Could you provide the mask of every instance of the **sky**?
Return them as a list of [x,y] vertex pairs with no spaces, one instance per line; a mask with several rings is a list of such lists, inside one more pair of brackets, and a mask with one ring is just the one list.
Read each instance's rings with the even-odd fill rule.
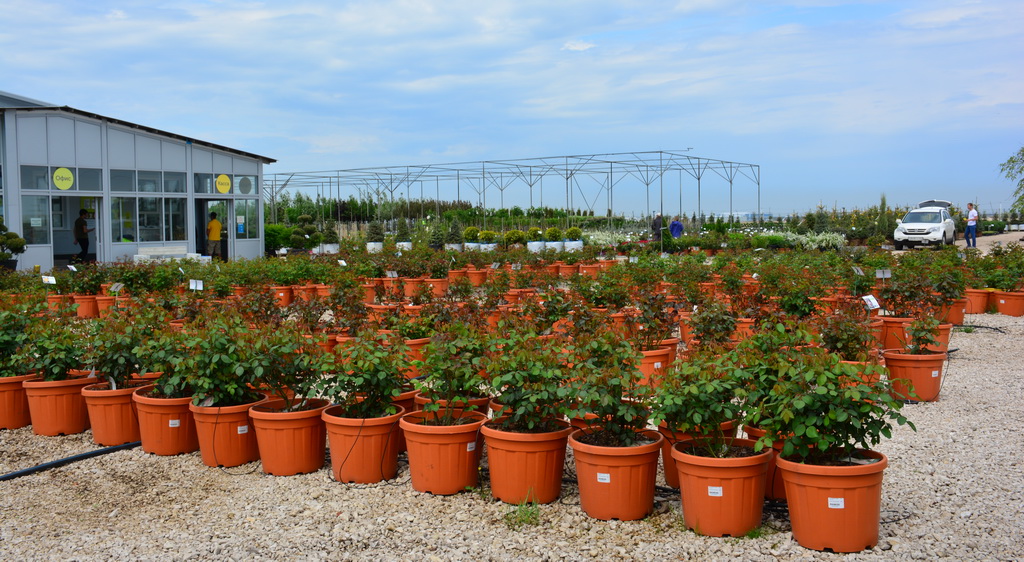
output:
[[[688,155],[759,165],[762,212],[785,213],[817,207],[868,208],[884,194],[890,204],[905,205],[932,198],[1008,209],[1015,184],[999,175],[999,165],[1024,145],[1024,3],[1019,0],[844,1],[840,0],[643,0],[402,0],[253,2],[232,0],[118,1],[0,0],[0,90],[170,131],[277,159],[264,174],[602,153],[690,149]],[[727,209],[728,184],[711,179],[702,184],[702,210]],[[627,186],[615,194],[616,211],[645,213],[643,193]],[[756,184],[735,182],[734,210],[755,210]],[[683,182],[683,208],[689,214],[696,202],[695,187]],[[506,192],[504,205],[522,204],[525,188]],[[544,204],[557,207],[562,201],[549,194]]]

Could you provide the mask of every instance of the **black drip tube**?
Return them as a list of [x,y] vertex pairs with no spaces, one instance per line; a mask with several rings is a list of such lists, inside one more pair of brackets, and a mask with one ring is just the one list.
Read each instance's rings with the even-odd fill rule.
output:
[[123,450],[134,448],[141,445],[140,441],[123,444],[96,450],[52,461],[28,468],[8,473],[0,476],[0,482],[5,481],[59,467],[67,464]]

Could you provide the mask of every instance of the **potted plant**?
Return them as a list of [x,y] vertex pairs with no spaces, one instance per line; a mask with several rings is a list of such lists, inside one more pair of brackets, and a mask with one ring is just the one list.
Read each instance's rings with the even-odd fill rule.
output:
[[552,250],[559,252],[563,251],[564,247],[564,239],[562,230],[553,226],[544,231],[545,249]]
[[428,246],[434,250],[440,250],[443,248],[446,231],[442,228],[440,224],[434,224],[430,229],[428,239]]
[[937,401],[942,384],[943,365],[948,356],[947,351],[941,350],[936,337],[939,327],[939,321],[933,317],[916,318],[905,326],[905,345],[903,349],[886,349],[883,354],[896,398],[908,400]]
[[573,427],[562,420],[562,404],[568,394],[558,349],[527,330],[520,329],[518,321],[499,324],[505,336],[490,340],[487,367],[487,373],[492,387],[498,396],[494,401],[498,408],[495,419],[480,428],[487,443],[492,496],[509,504],[535,503],[544,504],[552,502],[560,496],[566,444]]
[[200,448],[193,414],[190,408],[192,401],[193,391],[188,382],[189,370],[185,364],[189,356],[185,346],[192,344],[192,338],[183,332],[166,326],[155,333],[135,350],[141,362],[139,373],[144,379],[156,374],[154,385],[137,388],[132,396],[136,406],[142,448],[147,453],[163,456],[192,453]]
[[0,267],[13,271],[17,266],[17,259],[14,257],[25,252],[26,240],[18,235],[17,233],[11,232],[5,224],[2,216],[0,216]]
[[89,419],[81,389],[99,381],[90,371],[81,371],[87,342],[76,325],[56,318],[48,318],[43,321],[31,323],[26,332],[28,338],[20,350],[16,360],[38,375],[38,379],[25,380],[23,384],[28,402],[33,433],[46,436],[79,434],[89,428]]
[[736,319],[729,306],[719,301],[707,299],[697,306],[696,309],[690,317],[687,328],[691,336],[690,344],[707,347],[726,347],[730,344],[732,336],[736,329]]
[[544,234],[540,228],[536,227],[531,227],[526,231],[527,249],[533,253],[539,253],[545,249]]
[[765,430],[756,447],[770,447],[773,442],[784,441],[776,461],[785,484],[794,538],[804,547],[819,550],[830,549],[835,552],[855,552],[877,545],[879,527],[882,475],[888,461],[885,455],[869,450],[885,436],[890,436],[894,424],[914,426],[899,411],[902,405],[892,397],[888,381],[863,381],[852,386],[848,382],[856,376],[857,367],[842,363],[836,355],[811,348],[796,349],[786,337],[785,331],[769,330],[741,344],[741,360],[747,367],[739,372],[741,385],[747,390],[748,423]]
[[652,511],[655,480],[662,435],[647,429],[651,388],[640,383],[642,376],[638,367],[638,352],[614,330],[604,330],[578,336],[570,351],[571,376],[574,404],[569,410],[568,415],[583,427],[570,435],[569,444],[574,453],[582,509],[591,517],[598,519],[634,520],[643,518]]
[[369,223],[367,227],[366,240],[366,251],[369,253],[377,253],[382,252],[385,235],[383,224],[376,220]]
[[397,459],[399,451],[399,420],[406,411],[393,403],[403,390],[408,360],[406,347],[400,342],[387,340],[387,336],[368,330],[362,330],[338,352],[335,364],[316,381],[314,389],[317,394],[331,399],[336,404],[324,410],[322,417],[327,427],[333,475],[338,482],[371,483],[393,479],[397,473]]
[[450,224],[444,238],[444,249],[452,251],[461,252],[463,249],[464,238],[463,240],[463,232],[458,222],[454,220]]
[[503,240],[505,246],[510,249],[519,246],[527,245],[527,234],[521,230],[513,229],[504,233]]
[[741,537],[760,525],[764,500],[765,475],[771,458],[771,449],[754,452],[754,440],[734,438],[735,424],[743,415],[743,389],[732,372],[739,367],[735,362],[735,355],[717,356],[702,354],[688,362],[674,364],[665,381],[656,391],[653,421],[669,430],[675,443],[670,449],[671,463],[665,458],[666,478],[670,469],[676,471],[686,526],[704,535]]
[[490,400],[483,390],[485,383],[482,373],[487,347],[484,329],[460,317],[439,327],[423,351],[424,358],[419,367],[426,377],[416,383],[422,394],[415,399],[424,409],[405,414],[399,422],[406,438],[413,489],[441,495],[453,494],[477,485],[481,442],[478,428],[488,419],[479,411]]
[[499,236],[497,232],[490,230],[484,230],[479,233],[478,237],[480,244],[480,250],[488,252],[495,251],[498,245],[497,243]]
[[38,320],[34,317],[46,310],[45,305],[25,302],[17,302],[11,299],[3,299],[0,303],[0,429],[17,429],[30,424],[29,406],[22,382],[38,377],[31,369],[30,365],[22,360],[21,353],[22,347],[28,343],[30,326]]
[[469,251],[469,250],[478,251],[480,250],[480,243],[479,239],[480,229],[474,226],[468,226],[463,231],[463,236],[464,244],[463,249]]
[[324,354],[320,346],[311,344],[311,340],[301,330],[281,329],[276,326],[257,325],[249,330],[238,334],[238,343],[247,349],[247,368],[253,372],[256,386],[269,391],[273,399],[251,406],[248,413],[252,420],[263,470],[267,474],[287,476],[318,471],[323,466],[325,450],[325,432],[321,414],[331,403],[325,399],[312,397],[314,385],[323,371]]
[[652,291],[638,293],[634,306],[626,316],[626,337],[630,338],[634,348],[642,355],[639,368],[643,376],[640,383],[656,386],[660,383],[665,371],[675,358],[677,340],[670,339],[674,325],[674,316],[663,294]]
[[564,250],[575,252],[583,249],[583,234],[581,228],[573,226],[565,230],[565,237],[566,241],[564,245]]
[[399,218],[397,221],[397,227],[395,239],[396,241],[396,246],[399,250],[406,251],[412,250],[412,242],[410,229],[408,220],[404,218]]

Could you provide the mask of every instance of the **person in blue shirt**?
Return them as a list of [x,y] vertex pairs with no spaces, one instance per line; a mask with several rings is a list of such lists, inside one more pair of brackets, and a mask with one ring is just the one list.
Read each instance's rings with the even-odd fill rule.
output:
[[679,216],[675,216],[670,224],[669,229],[670,233],[672,237],[677,239],[681,237],[684,230],[683,225],[680,221]]

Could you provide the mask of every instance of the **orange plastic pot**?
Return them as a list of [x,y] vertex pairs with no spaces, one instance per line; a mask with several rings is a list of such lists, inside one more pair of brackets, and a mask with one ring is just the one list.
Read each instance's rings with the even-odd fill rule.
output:
[[670,364],[673,350],[667,346],[647,351],[642,351],[642,358],[639,366],[639,370],[643,375],[639,384],[644,385],[659,386],[666,370]]
[[138,386],[132,386],[111,390],[109,383],[100,383],[82,387],[82,394],[85,401],[95,444],[106,446],[111,446],[140,441],[140,432],[136,409],[131,397]]
[[[688,439],[674,445],[672,450],[679,476],[683,512],[686,526],[704,535],[715,536],[742,536],[760,525],[764,500],[765,476],[772,455],[771,448],[749,457],[721,458],[697,456],[688,452],[695,441]],[[732,445],[753,448],[755,440],[733,438]]]
[[336,481],[352,483],[373,483],[393,479],[397,473],[399,421],[406,412],[404,408],[400,408],[396,414],[378,418],[348,418],[341,416],[343,409],[339,405],[325,409],[321,416],[326,425],[331,454],[332,475]]
[[664,438],[656,431],[642,432],[651,442],[630,447],[611,447],[590,445],[579,440],[584,434],[583,430],[577,430],[569,436],[569,444],[574,453],[581,507],[588,516],[602,520],[636,520],[644,518],[652,511],[659,452]]
[[271,286],[270,290],[276,300],[279,307],[285,307],[291,304],[294,298],[292,286]]
[[905,400],[934,401],[938,399],[942,383],[942,375],[943,365],[948,353],[940,353],[921,355],[914,355],[902,353],[892,350],[887,350],[883,354],[889,374],[892,385],[893,396],[898,399]]
[[232,467],[259,460],[258,444],[249,413],[250,408],[265,401],[265,397],[255,402],[239,405],[220,407],[213,406],[207,407],[189,404],[189,409],[193,414],[203,463],[207,466],[216,467]]
[[150,395],[153,386],[146,386],[135,390],[132,398],[136,406],[143,451],[147,453],[163,456],[191,453],[199,449],[199,443],[193,415],[189,407],[192,401],[192,397],[178,398],[157,398]]
[[478,482],[478,468],[483,443],[479,429],[487,419],[484,414],[476,412],[463,412],[460,416],[466,423],[450,426],[424,425],[424,421],[436,419],[435,412],[414,411],[403,416],[400,421],[400,426],[405,433],[408,449],[408,458],[413,490],[440,495],[450,495],[476,486]]
[[968,305],[968,298],[964,298],[953,301],[950,305],[942,307],[938,315],[939,320],[944,323],[959,325],[963,324]]
[[[419,394],[419,390],[415,389],[411,389],[403,392],[397,397],[392,400],[393,405],[403,408],[407,413],[416,410],[414,397]],[[398,435],[398,447],[399,453],[407,451],[407,446],[404,433],[399,426]]]
[[99,382],[96,377],[78,377],[58,381],[26,380],[22,383],[24,388],[29,407],[32,429],[34,434],[46,436],[69,435],[81,433],[90,427],[87,409],[81,392],[83,387]]
[[872,464],[849,466],[823,466],[797,463],[780,458],[776,461],[785,483],[793,536],[801,546],[815,550],[830,549],[835,552],[857,552],[874,546],[878,543],[883,472],[887,465],[886,455],[871,451],[861,451],[862,456],[878,460]]
[[98,315],[101,319],[107,317],[114,304],[116,296],[105,296],[99,295],[95,297]]
[[[929,345],[924,347],[929,351],[936,352],[943,352],[948,351],[953,324],[950,323],[938,324],[937,331],[935,334],[935,338],[939,345]],[[906,330],[910,327],[910,323],[904,323],[904,335],[902,336],[904,341],[908,341],[911,339],[906,334]],[[894,349],[905,349],[906,345],[901,345]]]
[[[663,437],[662,448],[661,455],[662,455],[665,479],[668,486],[674,488],[679,488],[678,473],[672,453],[672,448],[677,442],[694,437],[694,435],[669,429],[666,423],[662,421],[657,430]],[[723,433],[723,437],[727,438],[735,435],[736,422],[732,420],[720,424],[719,428]]]
[[30,374],[21,376],[7,377],[0,377],[0,429],[16,429],[24,427],[31,423],[29,407],[23,382],[38,379],[38,375]]
[[488,270],[484,269],[475,269],[471,270],[467,270],[466,275],[471,284],[475,287],[482,286],[486,280],[488,272]]
[[430,286],[432,291],[432,295],[437,298],[443,297],[447,292],[449,284],[449,280],[445,278],[443,279],[424,279],[424,282]]
[[986,312],[989,295],[989,291],[982,289],[965,289],[965,298],[967,299],[966,308],[966,314],[982,314]]
[[[768,464],[765,476],[765,484],[764,495],[765,499],[785,501],[786,497],[785,492],[785,486],[780,473],[777,469],[777,465],[776,460],[781,451],[784,444],[784,440],[777,440],[772,442],[772,447],[770,451],[771,459]],[[748,438],[756,441],[767,433],[762,429],[744,425],[743,429]]]
[[79,318],[95,318],[99,315],[97,306],[96,295],[73,295],[74,303],[78,305],[76,313]]
[[430,337],[407,340],[403,343],[408,347],[407,358],[410,363],[409,367],[405,371],[406,378],[411,379],[418,377],[420,374],[420,369],[411,363],[413,361],[422,361],[423,357],[422,350],[430,341]]
[[278,476],[286,476],[314,472],[323,466],[325,459],[326,437],[324,423],[320,415],[331,404],[327,399],[309,399],[304,410],[289,412],[276,411],[285,405],[285,400],[268,400],[268,401],[252,406],[249,411],[256,436],[260,459],[265,473]]
[[487,446],[492,496],[511,505],[531,502],[546,504],[555,501],[560,496],[564,461],[568,436],[575,430],[566,421],[555,422],[561,429],[552,432],[538,433],[524,433],[504,431],[485,423],[481,428]]
[[902,317],[903,318],[893,317],[882,317],[883,325],[883,349],[904,349],[905,334],[903,325],[914,321],[914,318]]
[[[458,416],[465,408],[472,407],[469,411],[478,412],[486,412],[490,398],[487,397],[469,399],[468,406],[457,402],[453,408],[454,415]],[[423,406],[434,401],[425,395],[421,394],[414,395],[414,410],[422,410]],[[449,403],[445,400],[435,401],[440,405],[442,412]]]
[[996,309],[1001,314],[1017,317],[1024,316],[1024,292],[995,291],[993,294],[996,301]]

